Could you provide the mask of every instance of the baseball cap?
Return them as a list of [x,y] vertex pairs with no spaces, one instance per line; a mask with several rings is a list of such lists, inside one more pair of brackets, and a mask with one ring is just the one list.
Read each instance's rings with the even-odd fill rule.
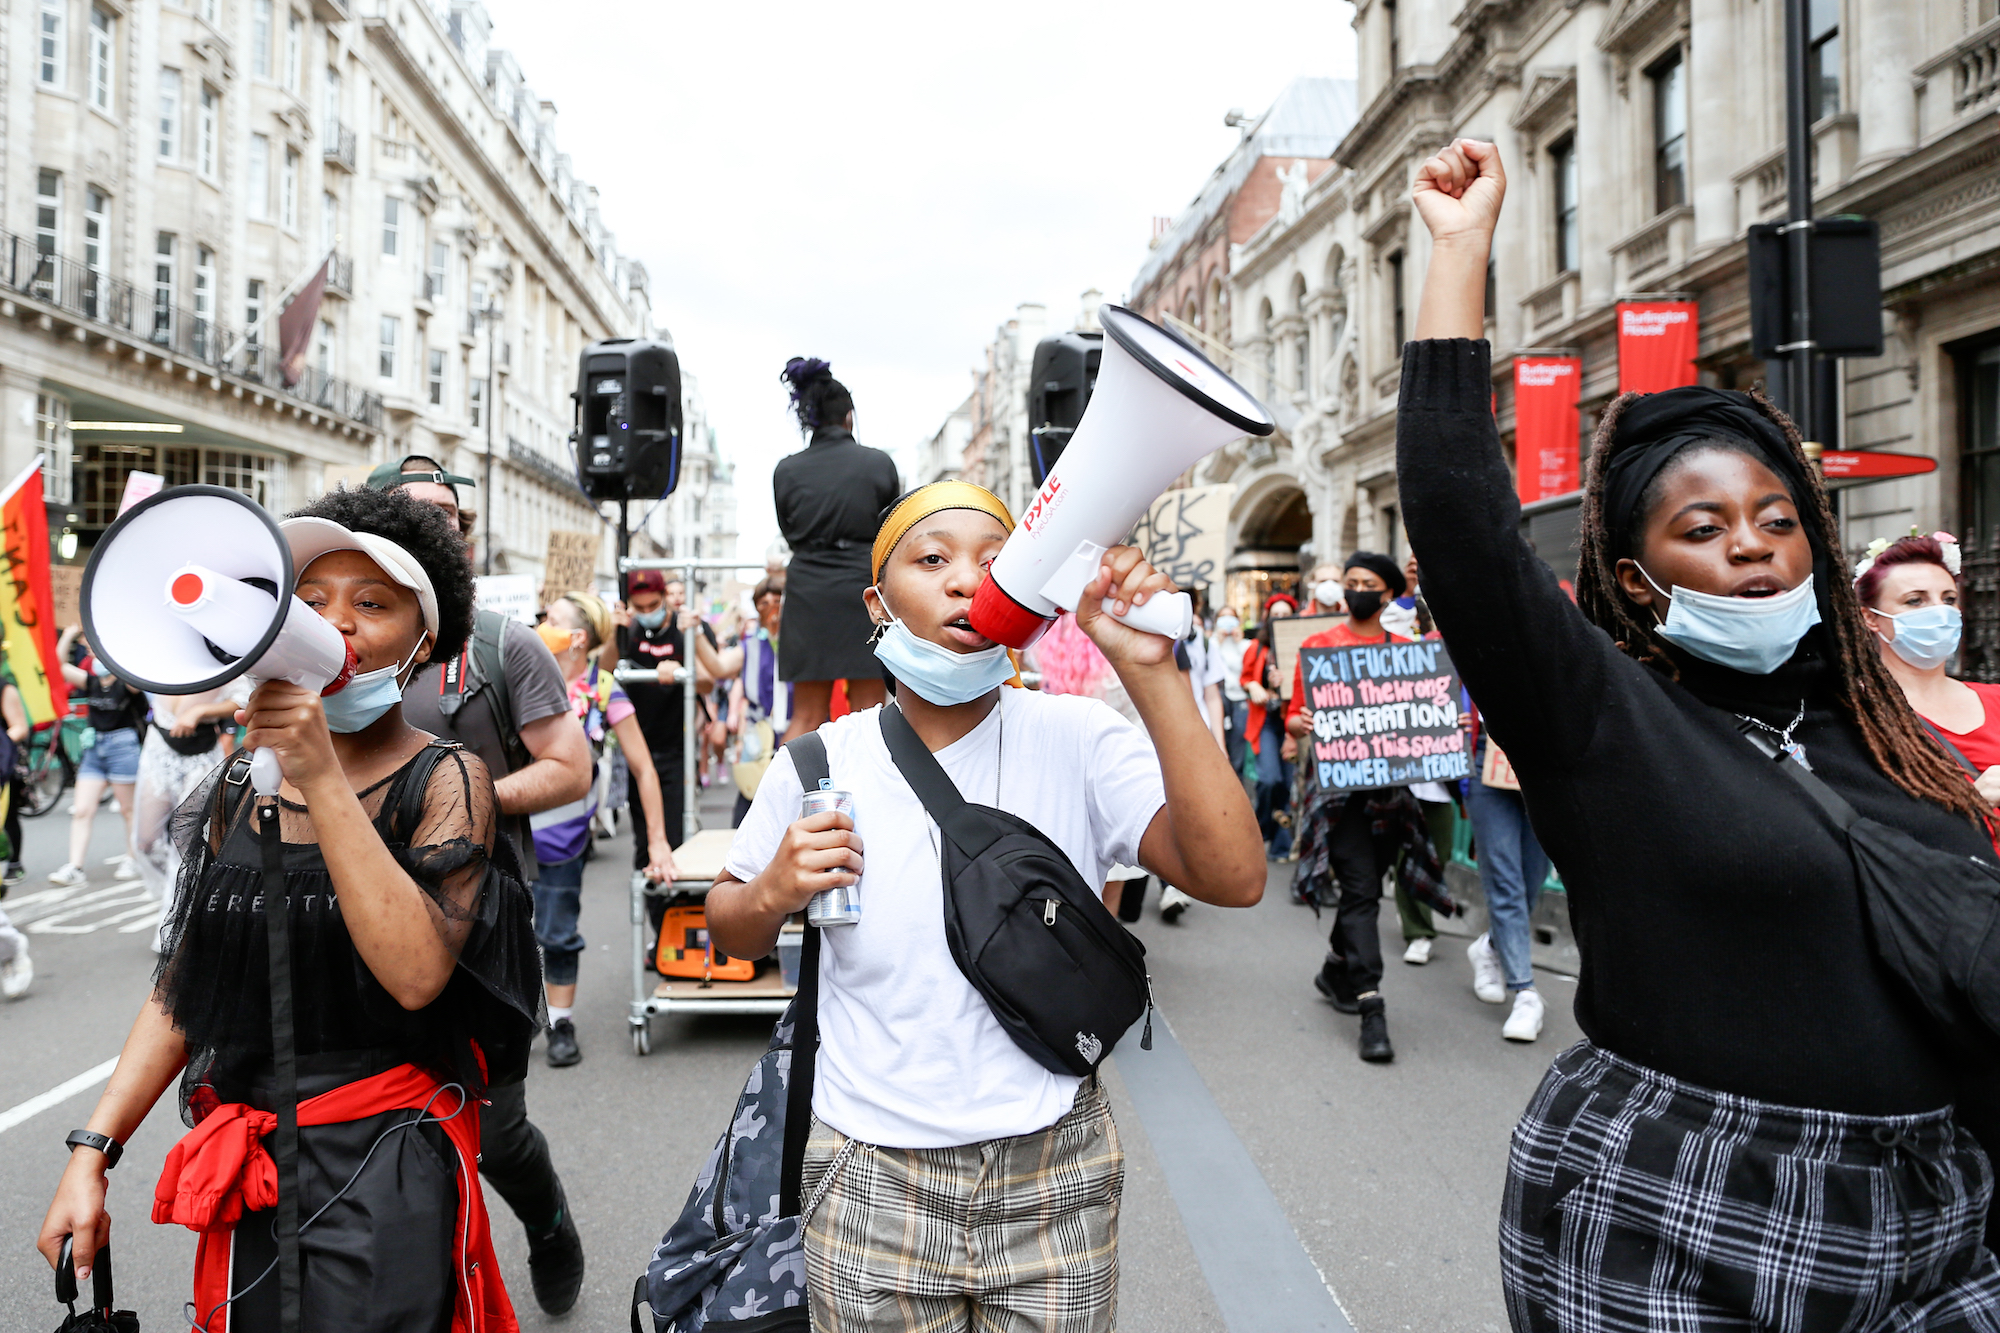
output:
[[365,485],[370,489],[386,491],[415,482],[427,482],[454,487],[462,485],[477,487],[475,479],[443,471],[426,455],[409,455],[396,462],[382,464],[369,473]]
[[663,572],[656,569],[649,569],[629,572],[627,583],[627,594],[646,592],[665,593],[667,580]]
[[308,517],[283,520],[279,526],[292,555],[295,578],[320,556],[336,551],[355,550],[369,556],[393,581],[417,594],[427,630],[436,635],[439,625],[439,613],[433,582],[420,563],[402,546],[376,534],[353,531],[338,523],[324,518]]

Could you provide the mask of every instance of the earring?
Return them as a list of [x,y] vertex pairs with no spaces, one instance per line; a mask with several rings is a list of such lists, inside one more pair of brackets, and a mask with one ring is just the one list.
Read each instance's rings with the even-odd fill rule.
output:
[[871,646],[878,642],[889,627],[889,622],[871,622],[873,627],[867,643]]

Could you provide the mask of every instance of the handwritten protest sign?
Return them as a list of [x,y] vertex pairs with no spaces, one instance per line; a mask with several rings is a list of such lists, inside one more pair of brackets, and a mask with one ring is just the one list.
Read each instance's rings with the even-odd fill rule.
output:
[[1501,749],[1489,739],[1485,750],[1480,779],[1483,785],[1494,789],[1520,791],[1520,783],[1511,763]]
[[595,567],[603,536],[597,532],[576,532],[551,529],[549,533],[545,557],[542,596],[544,603],[552,601],[570,591],[589,591],[593,586]]
[[1289,701],[1296,670],[1296,663],[1301,644],[1305,638],[1346,623],[1345,616],[1278,617],[1273,623],[1272,635],[1277,685],[1281,695]]
[[1469,757],[1461,721],[1459,678],[1440,640],[1412,643],[1303,648],[1300,654],[1312,727],[1308,740],[1313,774],[1320,791],[1348,791],[1463,778],[1469,774]]
[[1155,500],[1135,529],[1135,543],[1154,567],[1168,575],[1178,587],[1206,587],[1220,579],[1228,552],[1226,541],[1229,509],[1236,488],[1232,482],[1210,486],[1170,490]]

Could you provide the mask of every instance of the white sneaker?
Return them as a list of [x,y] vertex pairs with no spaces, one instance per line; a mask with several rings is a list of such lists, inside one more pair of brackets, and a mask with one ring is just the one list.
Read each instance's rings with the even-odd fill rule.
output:
[[24,938],[18,941],[15,954],[11,959],[0,963],[0,997],[11,1001],[25,994],[33,980],[34,970],[29,954],[27,942]]
[[65,863],[47,876],[50,883],[65,887],[77,887],[86,884],[89,876],[84,871],[73,863]]
[[1419,966],[1427,964],[1430,959],[1433,943],[1432,939],[1427,937],[1419,937],[1408,942],[1403,958],[1406,964]]
[[1160,902],[1160,912],[1162,920],[1168,923],[1174,923],[1194,901],[1190,895],[1172,886],[1165,886],[1162,890]]
[[1525,1043],[1535,1041],[1542,1031],[1545,1012],[1544,1002],[1535,989],[1531,987],[1516,992],[1512,1010],[1502,1029],[1502,1035],[1506,1040]]
[[1506,1003],[1507,995],[1504,976],[1497,954],[1491,945],[1488,935],[1482,934],[1467,948],[1467,956],[1473,968],[1473,990],[1477,998],[1489,1004]]
[[141,878],[141,871],[134,856],[121,854],[107,859],[105,864],[114,868],[114,878],[121,881]]

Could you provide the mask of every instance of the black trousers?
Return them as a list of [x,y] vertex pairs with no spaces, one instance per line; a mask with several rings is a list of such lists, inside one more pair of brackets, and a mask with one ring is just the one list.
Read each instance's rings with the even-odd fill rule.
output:
[[539,1233],[554,1225],[561,1207],[562,1190],[544,1134],[526,1116],[524,1079],[492,1085],[488,1091],[489,1106],[481,1108],[481,1175],[493,1185],[525,1227]]
[[1326,834],[1329,863],[1338,887],[1335,921],[1328,940],[1332,953],[1345,963],[1348,982],[1357,994],[1379,989],[1384,970],[1378,927],[1384,865],[1365,808],[1365,801],[1358,796],[1345,802],[1340,817]]
[[6,860],[17,863],[22,860],[22,836],[21,812],[26,799],[26,784],[16,775],[8,780],[9,801],[3,829],[11,850]]
[[[685,765],[684,752],[669,754],[654,751],[651,756],[661,787],[665,831],[670,847],[679,848],[685,837],[684,819]],[[631,776],[628,788],[628,814],[634,837],[633,870],[642,870],[650,859],[647,827],[636,776]],[[667,904],[665,895],[648,894],[645,901],[649,920],[656,934]]]

